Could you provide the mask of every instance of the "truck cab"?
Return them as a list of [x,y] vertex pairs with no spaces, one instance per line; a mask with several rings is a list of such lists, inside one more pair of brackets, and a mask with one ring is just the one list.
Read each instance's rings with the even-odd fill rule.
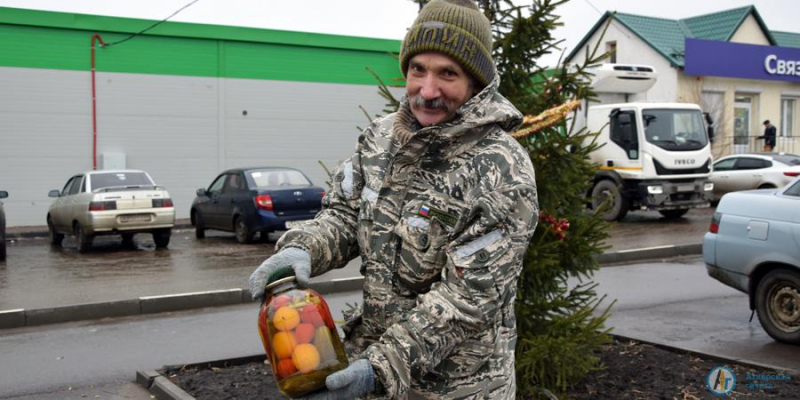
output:
[[628,95],[649,89],[655,83],[655,70],[646,66],[606,64],[595,74],[593,85],[602,104],[587,104],[577,121],[579,127],[585,126],[590,132],[598,132],[596,142],[603,145],[589,156],[599,167],[588,194],[593,207],[597,209],[605,200],[611,203],[602,216],[609,221],[622,219],[630,210],[657,210],[667,218],[678,218],[692,208],[709,207],[714,187],[708,178],[712,167],[710,144],[700,106],[689,103],[643,102],[623,102]]

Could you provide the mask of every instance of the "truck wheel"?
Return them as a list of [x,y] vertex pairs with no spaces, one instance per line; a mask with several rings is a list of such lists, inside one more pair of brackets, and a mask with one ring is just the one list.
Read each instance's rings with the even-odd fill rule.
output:
[[668,219],[676,219],[681,217],[687,213],[689,209],[674,209],[672,210],[659,210],[659,213],[663,216]]
[[237,241],[241,244],[247,244],[252,243],[254,234],[247,226],[245,219],[241,216],[237,216],[234,222],[235,232]]
[[767,333],[774,339],[778,341],[793,344],[800,344],[800,273],[783,269],[770,271],[759,283],[756,290],[756,306],[760,323]]
[[93,236],[86,233],[85,230],[79,222],[76,222],[74,226],[74,234],[77,246],[78,251],[82,253],[86,252],[91,249],[92,244],[93,240]]
[[197,211],[193,211],[192,217],[192,222],[194,222],[195,228],[195,235],[197,239],[201,239],[205,238],[205,228],[203,219],[202,215]]
[[623,219],[629,210],[629,200],[621,195],[621,188],[612,181],[606,179],[598,182],[594,187],[591,194],[592,198],[592,207],[596,212],[604,202],[608,201],[610,203],[605,205],[606,209],[600,216],[604,221],[613,221]]
[[64,235],[56,231],[53,223],[51,218],[48,216],[47,220],[48,232],[48,236],[50,244],[54,246],[60,246],[64,238]]
[[171,236],[171,228],[165,228],[163,229],[158,229],[152,232],[154,242],[157,248],[166,248],[169,244]]

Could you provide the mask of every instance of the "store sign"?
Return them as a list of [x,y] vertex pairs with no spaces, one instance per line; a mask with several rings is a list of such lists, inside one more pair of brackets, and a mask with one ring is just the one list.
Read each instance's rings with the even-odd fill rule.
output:
[[685,44],[684,73],[691,75],[770,80],[800,82],[800,49],[772,46],[757,45],[693,39],[687,38]]

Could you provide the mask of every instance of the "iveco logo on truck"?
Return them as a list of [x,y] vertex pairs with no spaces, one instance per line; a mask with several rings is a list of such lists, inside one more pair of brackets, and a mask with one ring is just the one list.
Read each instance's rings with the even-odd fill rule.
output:
[[694,159],[676,159],[675,162],[676,165],[692,165],[696,163],[696,160]]

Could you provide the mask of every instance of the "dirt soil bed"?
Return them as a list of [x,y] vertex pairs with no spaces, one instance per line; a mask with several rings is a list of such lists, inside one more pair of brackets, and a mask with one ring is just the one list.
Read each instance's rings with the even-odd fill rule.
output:
[[[569,397],[577,400],[592,399],[720,399],[705,388],[705,378],[713,368],[724,364],[718,361],[670,351],[649,345],[625,341],[614,341],[603,349],[600,355],[605,368],[590,375],[568,392]],[[258,360],[252,360],[240,365],[214,367],[214,364],[170,369],[162,371],[171,381],[198,399],[286,399],[277,389],[269,366]],[[736,376],[737,385],[728,398],[739,399],[800,399],[800,378],[792,376],[785,380],[786,376],[777,371],[756,369],[734,364],[728,364]],[[763,380],[752,380],[756,373]]]

